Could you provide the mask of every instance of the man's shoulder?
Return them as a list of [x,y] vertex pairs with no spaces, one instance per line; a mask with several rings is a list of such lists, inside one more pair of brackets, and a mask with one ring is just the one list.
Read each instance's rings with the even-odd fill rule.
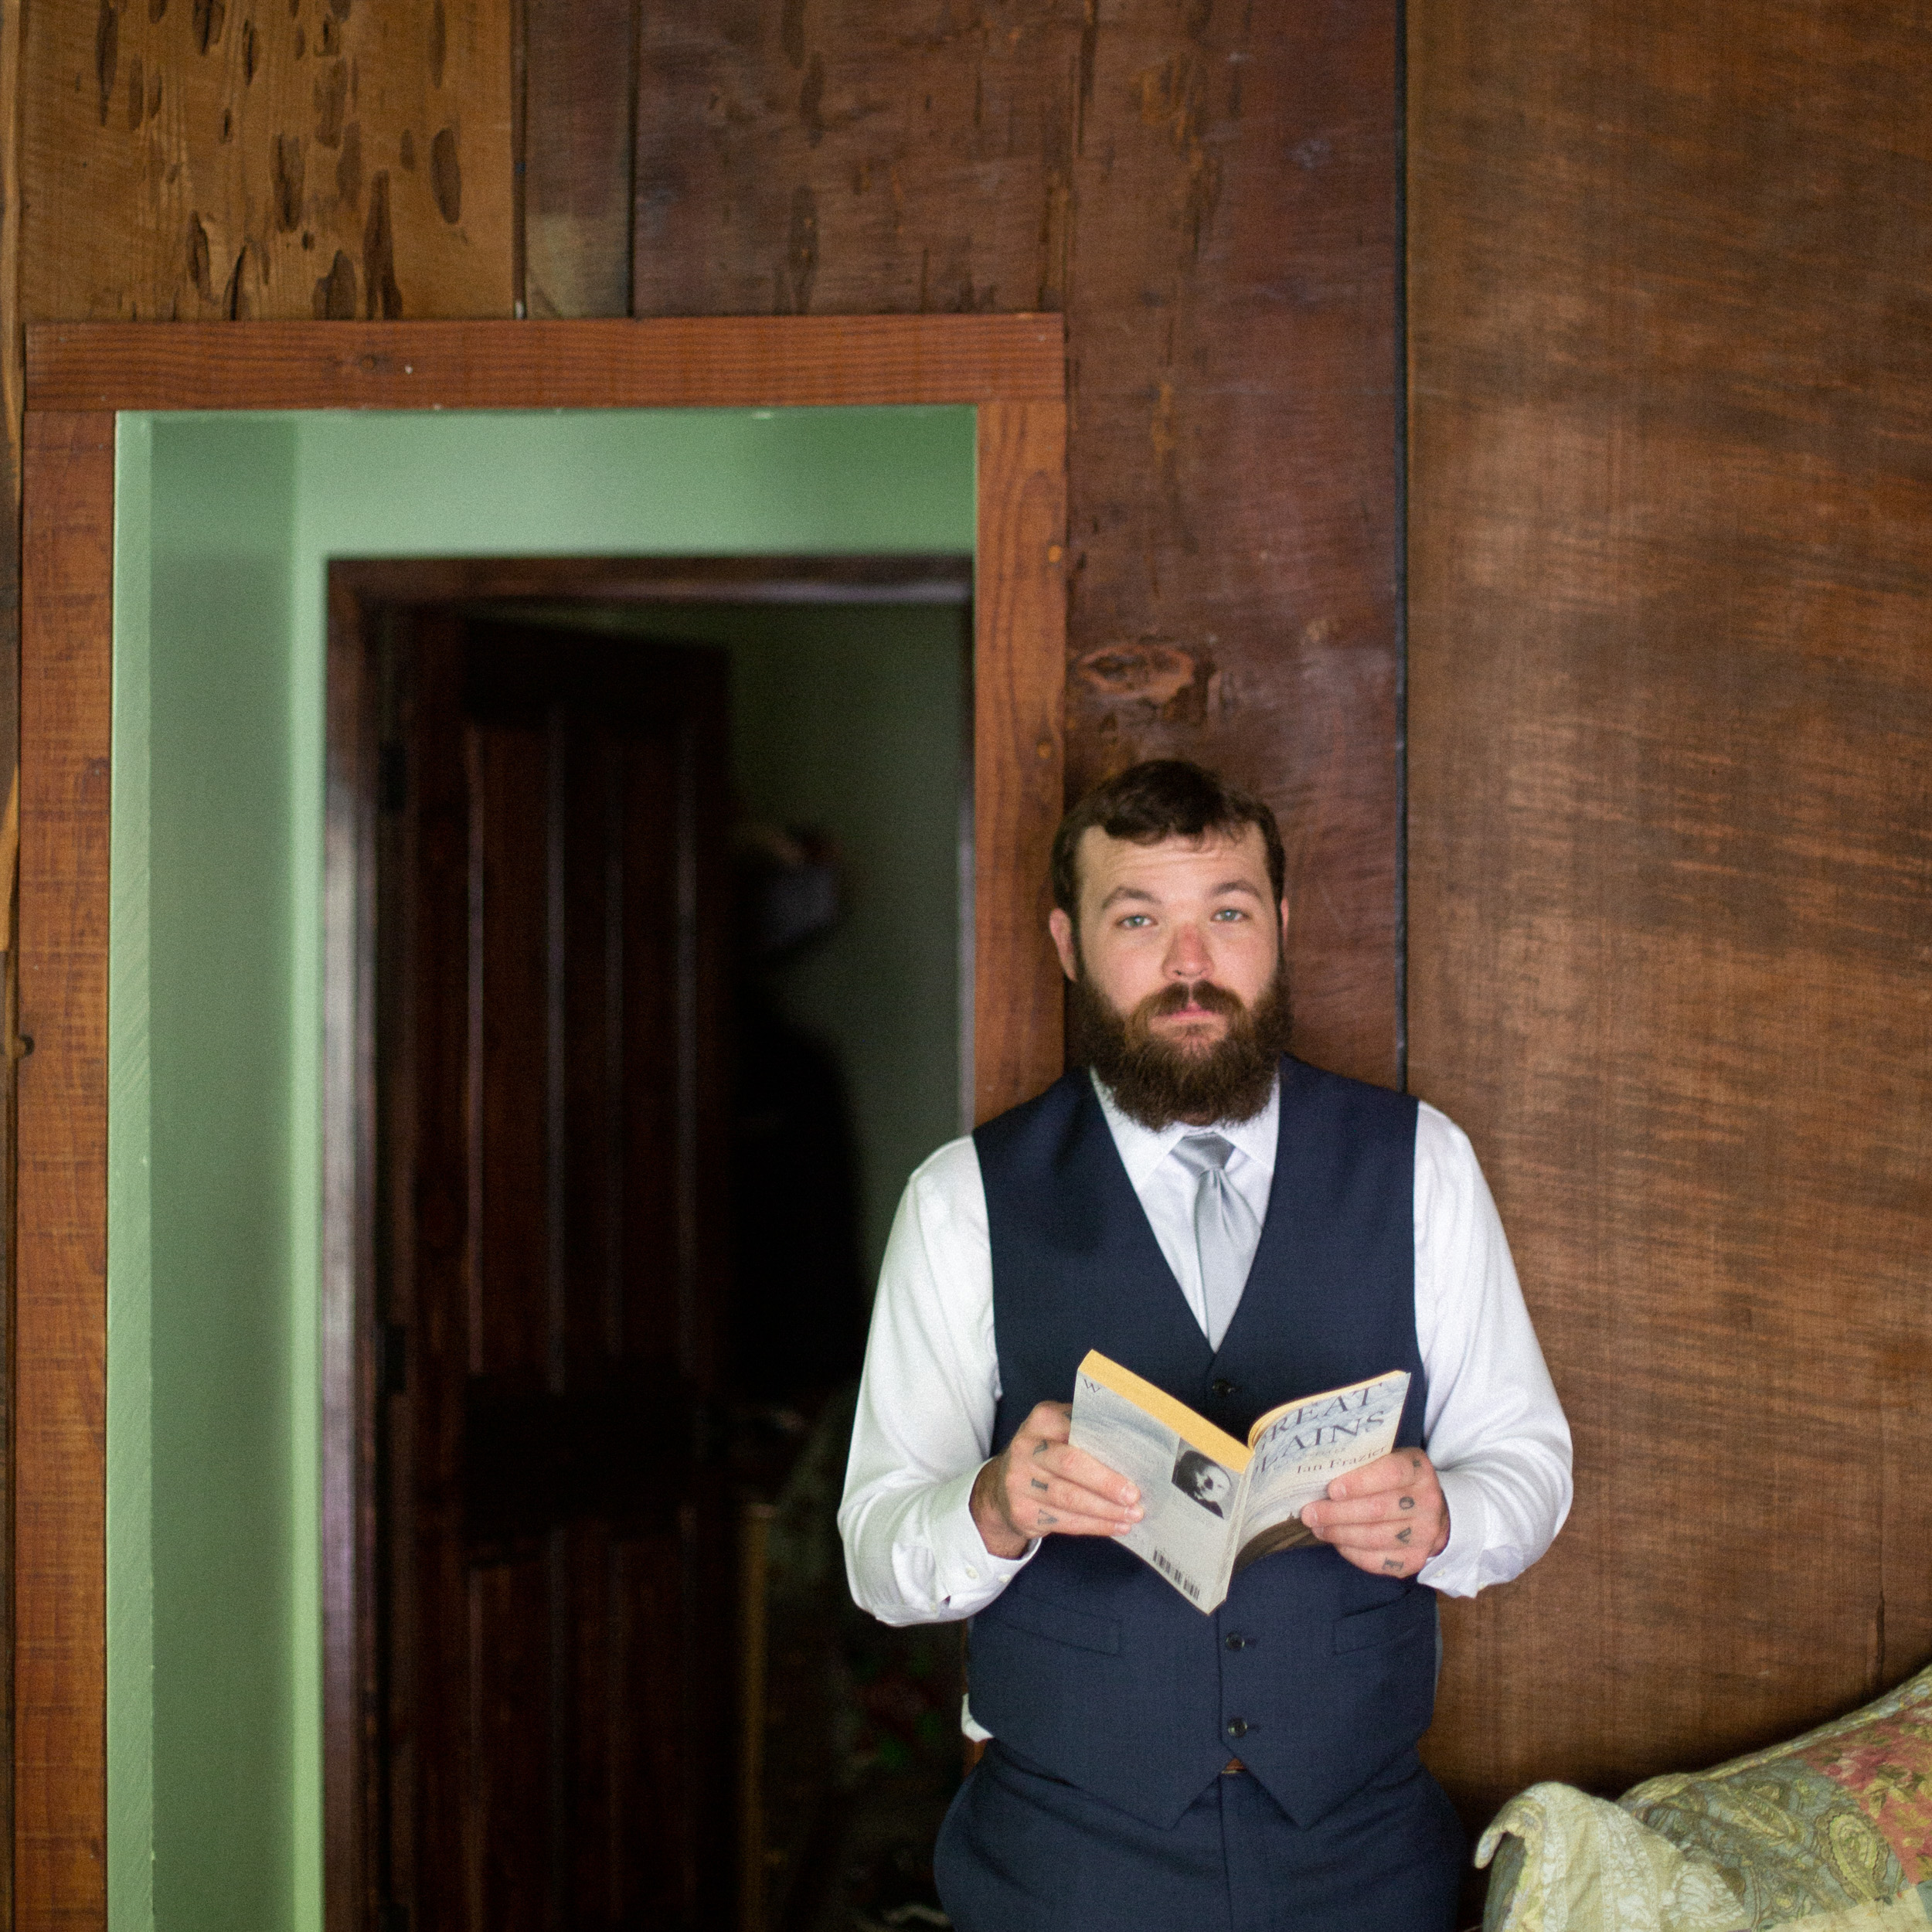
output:
[[1284,1057],[1284,1091],[1290,1080],[1298,1084],[1304,1095],[1325,1094],[1345,1107],[1358,1109],[1406,1134],[1413,1133],[1413,1158],[1419,1182],[1466,1188],[1481,1172],[1479,1161],[1469,1137],[1447,1114],[1424,1099]]
[[968,1134],[944,1144],[913,1169],[902,1190],[886,1257],[885,1275],[893,1274],[894,1256],[908,1245],[928,1250],[955,1248],[960,1243],[984,1244],[985,1236],[985,1198],[975,1140]]
[[914,1168],[907,1182],[907,1192],[936,1206],[948,1206],[977,1192],[981,1186],[978,1156],[975,1137],[967,1134],[942,1145]]
[[1097,1111],[1090,1075],[1083,1067],[1071,1070],[1042,1092],[980,1124],[971,1138],[982,1156],[994,1156],[1043,1140],[1056,1138],[1068,1130],[1084,1103],[1091,1103]]
[[1468,1185],[1471,1177],[1480,1175],[1479,1162],[1468,1134],[1447,1115],[1427,1101],[1418,1100],[1416,1131],[1416,1163],[1419,1177],[1423,1181],[1460,1186]]
[[1289,1056],[1283,1056],[1280,1090],[1284,1111],[1335,1114],[1341,1123],[1355,1126],[1372,1122],[1406,1136],[1414,1132],[1419,1107],[1415,1096],[1325,1069]]

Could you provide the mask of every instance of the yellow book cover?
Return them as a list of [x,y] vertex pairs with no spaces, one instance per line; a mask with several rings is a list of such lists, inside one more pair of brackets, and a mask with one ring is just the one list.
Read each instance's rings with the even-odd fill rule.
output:
[[1315,1539],[1299,1520],[1303,1505],[1324,1495],[1335,1478],[1387,1454],[1393,1446],[1410,1377],[1403,1370],[1277,1404],[1256,1420],[1243,1444],[1152,1383],[1096,1351],[1089,1351],[1077,1370],[1070,1439],[1140,1488],[1143,1519],[1118,1538],[1206,1614],[1219,1607],[1237,1572],[1260,1557]]

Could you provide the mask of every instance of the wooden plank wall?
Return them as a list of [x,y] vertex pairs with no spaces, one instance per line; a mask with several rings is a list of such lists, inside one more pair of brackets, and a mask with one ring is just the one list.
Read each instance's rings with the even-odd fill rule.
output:
[[1932,19],[1874,0],[1732,11],[1654,0],[1457,1],[1410,9],[1412,1083],[1468,1128],[1486,1160],[1577,1440],[1575,1518],[1551,1557],[1522,1583],[1451,1614],[1437,1763],[1477,1809],[1537,1777],[1607,1790],[1776,1739],[1862,1700],[1932,1658],[1932,1492],[1922,1469],[1932,1398],[1927,1215],[1932,1205],[1931,881],[1932,393],[1923,338],[1932,295]]
[[[621,0],[79,0],[0,12],[0,426],[17,464],[19,325],[34,321],[1063,309],[1070,330],[1068,765],[1076,788],[1139,757],[1167,751],[1206,758],[1267,793],[1286,814],[1297,910],[1294,963],[1303,1050],[1336,1068],[1391,1083],[1400,1078],[1396,0],[1304,0],[1286,12],[1240,0],[709,0],[643,10]],[[15,758],[17,517],[0,502],[0,795]]]
[[[1453,1617],[1438,1762],[1474,1808],[1539,1775],[1604,1787],[1775,1735],[1893,1679],[1932,1651],[1926,1491],[1907,1461],[1927,1398],[1920,1315],[1926,1163],[1924,528],[1928,394],[1910,331],[1927,308],[1928,154],[1913,91],[1927,29],[1877,0],[1730,16],[1647,0],[1489,9],[1457,0],[1410,12],[1414,444],[1413,1082],[1468,1125],[1491,1168],[1578,1433],[1582,1478],[1574,1526],[1531,1579]],[[707,0],[640,12],[625,0],[106,0],[0,12],[0,425],[17,467],[19,319],[1064,309],[1070,338],[1069,765],[1076,786],[1145,753],[1173,750],[1219,761],[1287,810],[1298,903],[1295,971],[1305,1049],[1372,1078],[1399,1076],[1396,7],[1393,0]],[[0,765],[12,763],[17,519],[0,504]],[[1832,1483],[1809,1460],[1857,1404],[1870,1417]]]
[[1396,13],[1383,0],[1319,0],[1287,11],[1202,0],[992,0],[950,8],[926,0],[696,0],[641,16],[633,293],[638,314],[1062,308],[1070,332],[1068,787],[1075,792],[1138,757],[1171,753],[1208,760],[1267,794],[1286,815],[1298,908],[1293,963],[1303,1050],[1340,1070],[1392,1083],[1398,1077],[1396,539]]
[[1172,751],[1219,762],[1287,814],[1298,907],[1294,963],[1304,1050],[1345,1071],[1398,1079],[1396,5],[1320,0],[1281,19],[1205,0],[995,0],[961,11],[915,0],[794,0],[762,9],[726,0],[637,12],[627,0],[306,0],[250,10],[236,0],[103,0],[27,12],[22,172],[28,191],[16,301],[26,319],[538,315],[1065,309],[1071,332],[1070,783],[1077,789],[1138,757]]

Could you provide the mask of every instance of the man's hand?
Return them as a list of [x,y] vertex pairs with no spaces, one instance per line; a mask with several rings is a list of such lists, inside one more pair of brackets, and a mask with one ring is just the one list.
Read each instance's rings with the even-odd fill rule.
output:
[[1130,1527],[1143,1515],[1137,1488],[1070,1443],[1070,1405],[1051,1402],[1036,1404],[1002,1454],[984,1464],[973,1486],[971,1501],[974,1519],[989,1554],[1010,1560],[1023,1554],[1029,1540],[1047,1535],[1111,1536]]
[[1410,1577],[1447,1545],[1451,1531],[1447,1506],[1433,1464],[1420,1449],[1401,1449],[1335,1479],[1328,1487],[1328,1498],[1304,1506],[1301,1522],[1318,1539],[1335,1547],[1348,1561],[1370,1574]]

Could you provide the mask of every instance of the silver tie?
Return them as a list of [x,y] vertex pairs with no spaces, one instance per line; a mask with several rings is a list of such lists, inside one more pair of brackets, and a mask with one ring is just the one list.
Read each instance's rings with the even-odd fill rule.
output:
[[1255,1213],[1226,1176],[1225,1165],[1233,1149],[1232,1143],[1218,1134],[1204,1132],[1186,1134],[1173,1148],[1174,1157],[1197,1177],[1193,1223],[1202,1287],[1206,1334],[1210,1346],[1217,1349],[1239,1304],[1259,1240],[1260,1227]]

